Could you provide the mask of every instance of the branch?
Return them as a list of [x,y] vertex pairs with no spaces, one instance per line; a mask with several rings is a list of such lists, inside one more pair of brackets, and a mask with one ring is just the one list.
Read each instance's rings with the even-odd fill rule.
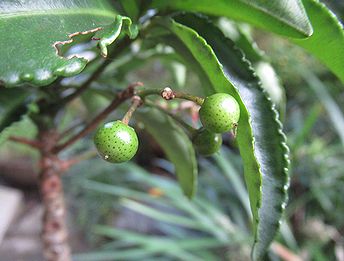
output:
[[140,86],[144,85],[140,82],[137,82],[130,85],[124,90],[118,93],[115,98],[109,105],[79,132],[64,143],[55,147],[53,150],[56,154],[57,153],[63,150],[74,143],[81,138],[85,136],[98,126],[101,121],[102,121],[114,110],[122,103],[126,100],[134,95],[134,89],[136,86]]
[[160,106],[158,106],[155,104],[149,101],[145,101],[145,105],[146,104],[161,111],[165,113],[175,120],[176,121],[184,128],[190,133],[191,137],[196,134],[197,131],[198,130],[191,126],[183,120],[183,119],[176,115],[165,109]]
[[32,140],[22,137],[11,136],[10,138],[9,136],[9,140],[15,142],[27,145],[37,149],[41,149],[42,148],[42,144],[38,141],[34,140]]
[[[42,148],[41,153],[41,158],[40,162],[41,170],[39,176],[39,187],[44,210],[42,224],[41,238],[43,245],[43,253],[46,260],[58,260],[71,261],[71,251],[68,239],[68,231],[65,217],[66,213],[66,209],[63,191],[63,186],[61,178],[61,165],[60,161],[56,155],[52,154],[46,149]],[[49,135],[54,135],[54,132],[40,132],[39,137],[43,145],[47,145],[43,141],[54,139]]]
[[61,173],[63,173],[67,171],[69,169],[74,165],[77,164],[82,161],[90,159],[98,155],[97,151],[93,150],[91,151],[85,152],[85,153],[74,157],[68,160],[62,161],[61,162]]
[[59,134],[59,138],[61,138],[65,137],[75,130],[76,128],[80,127],[86,123],[83,121],[78,121],[63,131]]
[[197,96],[182,92],[174,91],[169,87],[167,87],[163,89],[142,89],[137,91],[136,94],[137,95],[141,97],[143,100],[146,96],[153,95],[158,95],[162,97],[163,99],[167,100],[171,100],[176,98],[188,100],[193,102],[200,106],[203,104],[204,100],[203,98]]

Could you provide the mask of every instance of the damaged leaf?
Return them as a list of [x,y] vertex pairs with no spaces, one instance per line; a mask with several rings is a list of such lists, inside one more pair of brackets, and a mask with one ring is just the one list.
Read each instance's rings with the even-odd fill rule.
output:
[[97,41],[102,56],[106,57],[108,45],[114,42],[123,30],[132,38],[137,36],[137,31],[129,18],[118,15],[107,1],[51,1],[5,0],[0,3],[0,32],[2,39],[0,54],[0,81],[6,86],[12,86],[27,82],[39,86],[47,85],[54,81],[58,76],[68,77],[80,73],[88,63],[88,59],[75,55],[67,58],[60,55],[59,48],[66,44],[70,44],[76,36],[85,36],[84,40]]

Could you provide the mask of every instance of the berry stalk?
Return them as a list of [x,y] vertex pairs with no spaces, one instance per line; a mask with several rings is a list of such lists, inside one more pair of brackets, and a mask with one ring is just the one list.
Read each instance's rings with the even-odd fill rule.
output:
[[162,97],[163,99],[167,100],[171,100],[176,98],[188,100],[192,101],[199,105],[202,105],[204,100],[203,98],[186,93],[177,91],[173,91],[170,87],[167,87],[163,89],[144,89],[138,90],[136,91],[136,95],[140,96],[143,100],[146,96],[153,95],[158,95]]
[[182,119],[178,116],[168,111],[163,108],[162,108],[151,102],[147,101],[145,103],[150,106],[153,107],[154,107],[162,111],[167,114],[176,121],[184,128],[189,132],[190,136],[191,137],[192,137],[197,133],[197,129],[196,129],[188,124]]
[[133,114],[138,107],[142,105],[142,99],[138,96],[133,96],[132,100],[132,104],[125,115],[124,116],[122,120],[123,123],[127,125],[128,125],[131,118]]

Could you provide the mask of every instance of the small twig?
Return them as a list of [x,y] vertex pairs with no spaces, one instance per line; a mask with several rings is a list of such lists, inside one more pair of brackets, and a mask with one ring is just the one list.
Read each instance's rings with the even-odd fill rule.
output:
[[183,92],[173,91],[172,90],[170,87],[167,87],[162,90],[161,95],[164,99],[168,100],[176,98],[184,99],[192,101],[199,105],[202,105],[204,100],[203,98],[189,94]]
[[81,138],[85,136],[98,126],[101,121],[102,121],[114,110],[122,103],[127,99],[133,96],[134,94],[134,88],[137,86],[142,86],[142,82],[137,82],[130,85],[124,90],[118,93],[112,102],[99,114],[89,123],[78,133],[62,144],[55,147],[53,151],[57,153],[63,150],[74,143]]
[[42,148],[42,144],[38,141],[34,140],[31,140],[26,138],[20,137],[13,136],[9,137],[9,140],[15,142],[27,145],[32,147],[38,149]]
[[146,96],[151,95],[160,95],[163,99],[167,100],[171,100],[176,98],[188,100],[192,101],[201,106],[204,100],[203,98],[186,93],[182,92],[174,91],[169,87],[167,87],[163,89],[145,89],[137,90],[136,95],[140,96],[143,100]]
[[76,122],[66,129],[60,133],[59,134],[59,139],[61,139],[65,137],[75,130],[76,128],[80,127],[86,123],[83,121],[76,121]]
[[133,96],[132,100],[132,104],[125,115],[124,116],[122,120],[123,123],[127,125],[128,125],[133,113],[134,113],[137,108],[142,105],[142,99],[138,96]]
[[81,155],[76,156],[68,160],[61,161],[61,173],[65,172],[66,171],[72,167],[73,165],[77,164],[82,161],[93,158],[93,157],[97,156],[97,152],[94,150],[86,152]]
[[156,105],[153,103],[149,101],[147,101],[144,103],[161,111],[162,111],[167,114],[176,121],[191,134],[189,135],[192,136],[197,132],[197,129],[194,128],[181,119],[181,118],[174,114],[161,107]]

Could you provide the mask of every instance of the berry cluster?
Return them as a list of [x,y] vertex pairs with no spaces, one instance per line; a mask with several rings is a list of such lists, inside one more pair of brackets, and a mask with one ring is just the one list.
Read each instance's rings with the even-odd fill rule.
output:
[[[192,139],[195,149],[204,156],[208,156],[217,152],[220,148],[222,144],[222,133],[235,129],[239,120],[240,114],[239,104],[231,95],[223,93],[216,93],[203,99],[189,95],[178,95],[182,98],[192,100],[201,105],[199,112],[200,120],[203,126],[199,130],[193,130]],[[133,112],[136,108],[133,110],[129,110],[125,117],[122,121],[116,121],[107,123],[98,129],[94,137],[94,143],[99,153],[104,160],[114,163],[119,163],[127,161],[133,158],[137,151],[139,142],[135,130],[127,124]],[[173,94],[173,98],[177,97],[174,93],[169,93],[168,100]],[[165,98],[166,92],[160,92],[161,96]],[[169,92],[172,90],[168,89]]]

